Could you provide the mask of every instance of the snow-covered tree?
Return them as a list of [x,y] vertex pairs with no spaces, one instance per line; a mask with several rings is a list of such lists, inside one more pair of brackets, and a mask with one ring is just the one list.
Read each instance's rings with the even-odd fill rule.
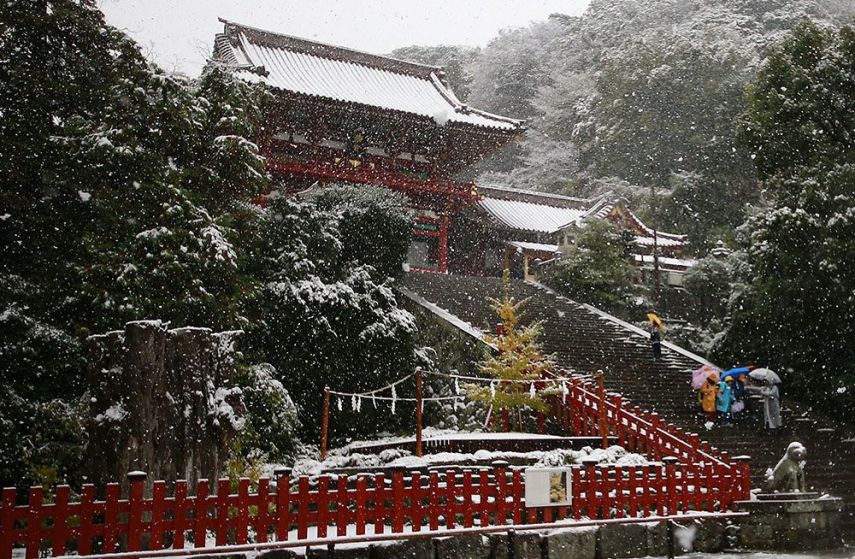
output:
[[750,91],[748,109],[744,116],[742,138],[752,152],[768,193],[767,206],[759,208],[740,230],[741,253],[736,271],[737,283],[729,304],[729,324],[719,348],[719,354],[763,362],[782,370],[784,379],[806,399],[852,413],[851,391],[855,388],[855,330],[855,203],[852,186],[855,182],[855,121],[845,108],[855,105],[855,30],[845,25],[839,31],[824,30],[805,22],[773,52]]
[[526,408],[541,412],[546,411],[548,406],[536,389],[534,383],[542,378],[554,365],[542,354],[537,339],[541,330],[541,324],[535,323],[524,326],[520,324],[521,310],[528,300],[516,301],[510,294],[510,273],[506,269],[503,276],[503,294],[501,298],[490,299],[491,306],[501,321],[502,327],[502,334],[498,336],[490,336],[485,340],[497,348],[497,354],[488,353],[481,365],[481,370],[497,381],[487,386],[467,385],[467,394],[470,399],[483,402],[493,407],[493,412],[507,411],[516,418],[519,428],[522,429],[520,412]]
[[[343,257],[348,241],[341,240],[341,226],[361,214],[352,206],[359,198],[348,195],[331,196],[325,201],[343,200],[347,207],[322,210],[312,202],[298,202],[282,198],[274,199],[265,212],[254,257],[263,285],[257,297],[256,322],[250,339],[255,346],[250,353],[272,364],[279,373],[278,379],[290,393],[300,409],[300,417],[308,436],[317,437],[324,385],[346,392],[357,392],[374,389],[413,371],[416,360],[414,337],[416,331],[414,316],[398,306],[390,280],[366,263]],[[406,419],[400,415],[390,421],[387,407],[379,414],[372,405],[366,405],[359,419],[351,409],[338,411],[335,431],[338,435],[387,429]],[[397,246],[394,236],[399,227],[390,220],[387,231],[381,221],[370,234]],[[400,263],[406,254],[402,251],[391,259]]]
[[636,289],[634,282],[635,269],[630,259],[630,249],[633,236],[627,232],[622,232],[615,226],[605,221],[592,221],[587,223],[577,232],[574,242],[564,248],[562,254],[547,280],[550,285],[560,292],[578,301],[591,304],[606,310],[617,312],[625,308]]

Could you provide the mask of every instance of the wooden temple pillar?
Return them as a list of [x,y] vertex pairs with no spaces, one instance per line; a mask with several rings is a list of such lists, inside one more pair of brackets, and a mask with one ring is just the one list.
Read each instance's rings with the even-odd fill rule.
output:
[[443,213],[440,218],[437,250],[437,261],[438,271],[445,274],[448,270],[448,240],[449,218],[448,213]]

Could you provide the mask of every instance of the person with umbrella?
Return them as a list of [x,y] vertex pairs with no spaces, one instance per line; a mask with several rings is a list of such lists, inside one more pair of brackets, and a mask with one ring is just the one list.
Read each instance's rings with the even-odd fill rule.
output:
[[719,382],[717,398],[716,399],[716,407],[721,425],[730,426],[732,423],[731,407],[733,402],[733,395],[731,387],[733,380],[733,376],[728,376]]
[[661,347],[662,333],[664,329],[664,324],[661,319],[655,311],[653,309],[646,315],[650,323],[650,338],[653,355],[655,360],[659,360],[661,357]]
[[699,389],[699,401],[702,408],[707,417],[708,421],[715,422],[716,416],[716,403],[718,392],[718,386],[719,376],[714,373],[709,375]]
[[782,427],[781,409],[780,402],[780,391],[778,386],[781,382],[780,377],[768,368],[759,368],[751,371],[749,375],[752,379],[760,381],[764,383],[758,390],[763,397],[764,401],[764,424],[767,429],[774,430]]

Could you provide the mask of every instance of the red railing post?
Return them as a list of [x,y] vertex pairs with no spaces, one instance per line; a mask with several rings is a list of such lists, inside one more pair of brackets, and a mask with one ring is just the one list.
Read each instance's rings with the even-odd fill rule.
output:
[[308,536],[308,520],[311,494],[310,496],[309,480],[307,476],[301,475],[298,480],[297,503],[297,539],[306,539]]
[[15,487],[7,487],[2,489],[2,502],[0,502],[0,558],[5,559],[11,559],[14,541],[14,537],[12,532],[14,527],[15,509],[17,493]]
[[[667,514],[672,515],[677,513],[677,500],[676,466],[678,461],[677,457],[669,456],[662,459],[664,465],[665,475],[665,481],[664,488],[667,493]],[[659,501],[663,501],[662,496]]]
[[44,491],[41,486],[35,486],[30,488],[28,506],[29,508],[27,522],[26,545],[26,559],[37,559],[40,553],[42,522],[42,506]]
[[237,544],[243,544],[247,543],[249,523],[249,493],[250,479],[244,477],[239,479],[238,485],[237,508],[237,514],[235,532],[235,540]]
[[750,492],[751,488],[750,467],[750,456],[744,455],[733,457],[733,461],[735,462],[738,481],[738,486],[739,490],[735,497],[735,500],[749,500],[751,496]]
[[155,550],[161,549],[163,544],[163,528],[165,508],[166,488],[166,484],[164,480],[153,481],[152,490],[151,512],[150,535],[150,549]]
[[409,514],[411,527],[414,532],[421,531],[423,515],[422,506],[422,486],[421,474],[417,471],[412,471],[410,474],[409,496],[410,506]]
[[329,514],[330,510],[329,493],[330,475],[320,475],[317,480],[317,489],[315,493],[316,497],[317,511],[316,533],[318,538],[326,538],[329,524]]
[[660,489],[656,483],[661,464],[653,462],[648,464],[645,479],[645,484],[646,488],[645,495],[644,512],[643,516],[648,516],[654,513],[657,508],[657,504],[662,498]]
[[77,543],[78,547],[77,551],[81,555],[86,555],[91,554],[92,549],[93,531],[93,524],[95,493],[95,486],[91,484],[85,484],[82,488],[80,503],[80,518],[79,535]]
[[639,481],[638,474],[641,467],[639,466],[631,466],[628,473],[629,475],[628,483],[629,493],[629,517],[635,517],[639,515],[638,499]]
[[269,515],[270,513],[269,478],[260,478],[258,482],[255,498],[256,502],[255,533],[257,543],[264,543],[268,541],[268,527],[270,523]]
[[231,485],[230,480],[224,478],[217,481],[216,501],[215,538],[216,546],[226,545],[228,541],[229,530],[230,500]]
[[119,483],[108,483],[106,488],[105,501],[103,552],[108,553],[116,552],[116,547],[119,534],[117,524],[120,494],[121,490]]
[[64,555],[68,529],[67,522],[70,487],[67,485],[59,485],[56,488],[52,519],[53,524],[51,532],[52,544],[52,554],[56,556]]
[[445,514],[446,524],[446,528],[451,529],[455,528],[456,524],[456,514],[457,510],[456,499],[456,474],[454,470],[447,470],[445,479],[446,483],[446,494],[445,505],[446,509]]
[[429,528],[431,531],[435,531],[439,529],[439,516],[442,514],[439,506],[440,494],[439,473],[436,471],[431,471],[429,475]]
[[626,449],[628,445],[626,435],[625,428],[623,424],[624,417],[623,402],[623,398],[619,393],[613,396],[614,409],[615,408],[613,425],[614,424],[616,434],[618,438],[618,444],[622,447]]
[[187,526],[187,482],[183,480],[175,481],[174,492],[173,529],[173,548],[178,549],[183,549],[185,545],[185,530]]
[[349,520],[348,478],[345,474],[338,475],[337,483],[336,504],[336,533],[339,538],[347,535],[347,527]]
[[355,521],[357,535],[364,535],[367,522],[367,477],[364,475],[358,475],[355,486],[356,490]]
[[274,470],[274,475],[276,482],[276,516],[275,541],[287,541],[290,527],[290,478],[292,470],[289,468],[278,468]]
[[652,424],[651,431],[648,435],[651,444],[648,446],[648,450],[653,456],[654,460],[660,460],[662,457],[660,444],[660,428],[661,430],[660,419],[658,413],[654,412],[650,414],[651,426]]
[[597,510],[598,506],[597,487],[597,479],[596,470],[598,462],[596,459],[583,459],[583,466],[585,474],[585,496],[587,503],[587,515],[591,520],[598,518]]
[[196,486],[195,501],[195,507],[193,523],[193,535],[194,547],[199,548],[206,546],[207,531],[209,522],[209,507],[208,498],[210,491],[210,486],[209,479],[198,479]]
[[404,482],[405,468],[401,466],[393,468],[392,473],[392,533],[399,533],[403,532],[404,520]]
[[496,489],[496,519],[495,521],[497,525],[503,525],[507,523],[507,473],[508,463],[504,461],[494,461],[492,465],[494,469],[494,473]]
[[144,491],[144,486],[147,474],[141,471],[129,472],[127,476],[129,488],[127,548],[128,551],[139,551],[141,548],[142,534],[142,522]]

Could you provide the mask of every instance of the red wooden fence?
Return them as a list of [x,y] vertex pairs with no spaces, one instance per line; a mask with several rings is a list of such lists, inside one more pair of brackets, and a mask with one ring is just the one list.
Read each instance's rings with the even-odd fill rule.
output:
[[96,498],[94,486],[88,485],[72,500],[69,486],[59,486],[49,503],[42,488],[31,488],[27,505],[17,505],[15,489],[3,489],[0,511],[0,559],[12,558],[13,547],[24,547],[27,559],[41,555],[86,554],[263,542],[351,535],[384,534],[555,521],[568,518],[598,519],[640,517],[696,511],[725,511],[734,500],[748,497],[741,492],[737,471],[716,470],[710,463],[682,465],[674,457],[644,466],[600,466],[590,462],[572,468],[572,505],[563,507],[527,508],[525,503],[523,471],[498,462],[491,468],[456,471],[432,471],[426,474],[395,469],[390,475],[321,476],[312,484],[307,476],[291,480],[289,470],[277,471],[275,483],[263,478],[252,489],[249,479],[241,479],[234,488],[227,479],[217,481],[215,495],[207,480],[200,480],[191,495],[187,482],[153,482],[149,496],[144,494],[145,474],[130,474],[128,497],[120,497],[119,484],[108,484],[103,498]]
[[672,424],[662,421],[657,413],[649,412],[627,402],[618,394],[606,393],[605,400],[602,404],[593,384],[565,373],[568,378],[567,385],[568,393],[566,397],[559,395],[549,397],[552,415],[565,429],[581,436],[598,436],[601,404],[606,410],[606,423],[610,434],[616,436],[620,445],[630,451],[644,453],[652,460],[659,460],[665,457],[674,457],[688,464],[710,464],[717,473],[732,473],[740,482],[740,494],[747,494],[750,482],[749,457],[744,456],[731,459],[726,451],[719,451],[700,439],[696,433],[688,433]]
[[572,467],[572,505],[563,507],[526,508],[522,471],[497,462],[493,468],[423,472],[394,470],[389,477],[382,473],[290,479],[290,470],[279,470],[275,480],[261,479],[254,487],[244,478],[233,487],[228,480],[218,480],[214,486],[204,479],[193,488],[181,480],[170,485],[156,480],[146,495],[145,473],[129,473],[128,494],[122,497],[119,484],[108,484],[100,496],[91,484],[73,496],[69,486],[58,486],[49,499],[43,487],[30,488],[26,504],[19,504],[15,488],[3,489],[0,504],[0,559],[11,559],[14,548],[24,548],[27,559],[41,555],[86,554],[253,543],[334,536],[396,533],[556,521],[567,518],[609,519],[670,515],[690,511],[727,511],[735,500],[749,499],[750,473],[747,456],[731,459],[698,438],[660,420],[658,415],[628,404],[618,395],[606,394],[602,403],[591,383],[572,377],[567,382],[568,394],[549,396],[552,415],[561,425],[578,435],[597,435],[600,428],[600,406],[605,406],[607,428],[627,450],[644,452],[655,462],[644,466],[602,466],[589,462]]

